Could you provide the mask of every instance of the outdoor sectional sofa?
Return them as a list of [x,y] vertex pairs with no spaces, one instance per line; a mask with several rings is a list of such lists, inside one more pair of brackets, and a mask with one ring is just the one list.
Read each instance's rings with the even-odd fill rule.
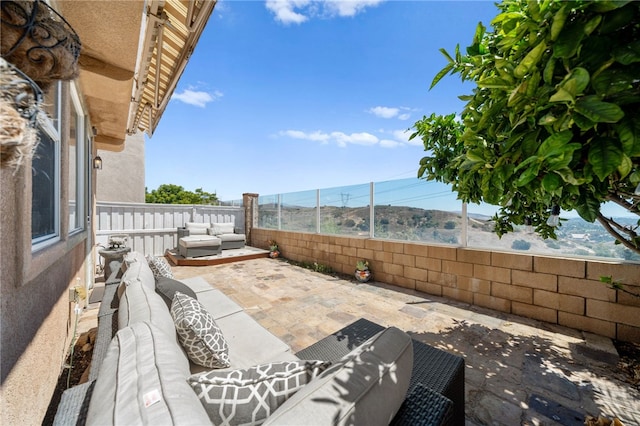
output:
[[237,232],[232,222],[218,223],[207,223],[187,222],[184,227],[178,227],[177,231],[178,239],[178,253],[185,258],[208,256],[219,254],[223,250],[244,248],[246,241],[246,235]]
[[[200,277],[178,281],[155,275],[157,268],[151,269],[144,256],[134,252],[127,255],[122,268],[112,265],[113,272],[107,281],[98,317],[98,330],[88,382],[65,391],[57,411],[54,424],[261,424],[354,424],[358,425],[395,424],[464,424],[464,362],[462,358],[413,340],[405,332],[393,327],[385,328],[363,318],[297,353],[254,320],[236,303]],[[218,328],[207,336],[224,337],[226,352],[212,356],[218,368],[213,368],[202,359],[203,352],[211,351],[211,344],[201,345],[202,334],[184,339],[184,326],[206,328],[210,321]],[[187,322],[178,314],[184,306],[208,311],[197,313]],[[209,313],[215,320],[207,321]]]

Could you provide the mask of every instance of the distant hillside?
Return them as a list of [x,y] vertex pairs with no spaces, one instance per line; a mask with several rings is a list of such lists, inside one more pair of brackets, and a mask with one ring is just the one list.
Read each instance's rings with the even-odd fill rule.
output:
[[[562,226],[557,229],[558,240],[544,240],[535,234],[525,232],[524,227],[517,227],[515,231],[499,238],[493,232],[493,224],[489,216],[478,214],[469,214],[467,235],[469,247],[487,248],[510,251],[515,250],[534,253],[566,255],[595,256],[640,261],[640,256],[621,246],[614,244],[614,239],[597,223],[588,223],[575,218],[562,221]],[[404,206],[375,206],[375,237],[398,240],[462,245],[461,237],[462,213]],[[369,220],[369,207],[349,207],[323,206],[320,215],[320,228],[322,233],[344,235],[368,235],[371,224]],[[290,205],[281,207],[282,216],[281,221],[282,229],[306,232],[316,232],[316,209]],[[260,205],[260,227],[277,228],[277,209],[273,206]],[[634,218],[620,218],[620,223],[631,226],[635,224]]]

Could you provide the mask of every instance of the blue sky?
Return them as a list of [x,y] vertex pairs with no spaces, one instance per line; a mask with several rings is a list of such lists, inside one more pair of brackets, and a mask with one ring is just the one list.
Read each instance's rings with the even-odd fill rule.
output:
[[460,112],[463,104],[456,96],[470,93],[472,86],[462,84],[457,76],[445,78],[434,90],[428,90],[433,77],[446,63],[438,48],[453,51],[458,42],[463,49],[470,44],[478,21],[488,26],[498,10],[491,1],[397,1],[393,0],[325,1],[292,0],[282,1],[252,1],[228,0],[218,2],[156,131],[146,144],[146,187],[151,190],[162,184],[178,184],[191,191],[197,188],[216,193],[221,200],[239,199],[244,191],[265,195],[415,177],[424,152],[420,140],[408,141],[408,129],[425,114]]

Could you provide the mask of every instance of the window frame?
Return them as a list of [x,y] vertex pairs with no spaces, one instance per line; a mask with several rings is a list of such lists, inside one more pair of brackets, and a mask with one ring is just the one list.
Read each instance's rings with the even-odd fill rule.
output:
[[[69,207],[69,227],[68,234],[73,235],[86,229],[86,201],[87,178],[88,170],[86,158],[87,120],[78,90],[74,84],[70,84],[70,112],[69,120],[75,122],[75,129],[76,133],[75,138],[76,143],[75,148],[75,196],[69,190],[67,203]],[[69,167],[68,185],[70,190],[72,181],[71,168]],[[75,213],[76,217],[75,223],[71,224],[71,215]],[[75,197],[76,202],[75,207],[73,210],[70,202]],[[71,157],[68,162],[71,164]]]
[[[54,154],[54,191],[53,198],[54,202],[53,209],[53,232],[33,238],[33,227],[31,231],[31,237],[32,253],[56,243],[60,240],[60,212],[61,204],[60,200],[61,188],[61,134],[62,108],[62,90],[61,83],[57,82],[50,90],[56,90],[53,99],[54,103],[52,111],[53,116],[38,120],[37,129],[38,133],[45,133],[52,141],[54,145],[53,156]],[[32,192],[31,209],[33,216],[33,190]],[[34,184],[32,176],[32,189]]]

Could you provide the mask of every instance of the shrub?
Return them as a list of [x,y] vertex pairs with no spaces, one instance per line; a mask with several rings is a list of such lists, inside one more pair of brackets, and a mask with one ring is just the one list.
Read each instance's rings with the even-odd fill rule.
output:
[[511,248],[515,250],[529,250],[531,245],[531,243],[525,240],[515,240],[512,244]]

